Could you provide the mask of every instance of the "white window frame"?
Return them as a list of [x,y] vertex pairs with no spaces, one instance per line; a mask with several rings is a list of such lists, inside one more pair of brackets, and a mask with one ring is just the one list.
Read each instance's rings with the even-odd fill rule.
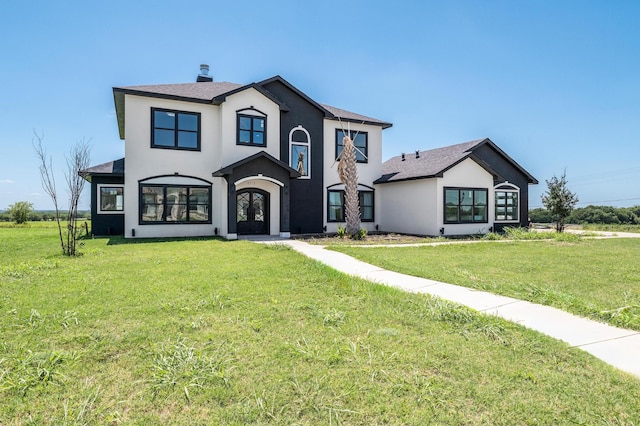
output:
[[[125,213],[124,202],[124,184],[97,184],[97,192],[96,196],[97,200],[96,199],[97,204],[96,208],[97,214],[117,214],[121,215]],[[102,188],[122,188],[123,193],[122,198],[122,210],[102,210],[102,204],[101,200],[102,194]]]
[[[291,129],[289,133],[289,164],[292,169],[297,170],[296,164],[294,164],[298,161],[293,158],[293,147],[296,146],[306,147],[307,155],[307,174],[299,177],[299,179],[311,179],[311,138],[309,133],[303,126],[299,125]],[[297,131],[302,131],[306,136],[307,142],[297,142],[292,140],[293,134]]]
[[[494,222],[499,223],[520,223],[520,205],[521,201],[520,192],[520,188],[513,184],[507,181],[494,186]],[[498,219],[497,202],[497,192],[509,192],[517,194],[517,219]]]

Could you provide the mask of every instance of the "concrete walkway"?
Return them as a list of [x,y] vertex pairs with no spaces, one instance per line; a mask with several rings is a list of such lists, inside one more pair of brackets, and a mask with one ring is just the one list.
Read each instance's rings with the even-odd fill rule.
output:
[[353,258],[344,254],[328,250],[323,247],[296,240],[280,240],[267,242],[285,244],[308,257],[319,261],[339,271],[374,282],[398,288],[410,292],[430,294],[486,313],[495,315],[566,342],[570,345],[581,349],[620,369],[640,378],[640,332],[618,328],[570,314],[558,309],[473,289],[389,271]]

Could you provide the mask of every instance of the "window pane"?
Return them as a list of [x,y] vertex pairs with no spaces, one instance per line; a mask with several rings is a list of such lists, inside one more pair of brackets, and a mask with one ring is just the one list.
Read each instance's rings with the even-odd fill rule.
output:
[[352,136],[353,141],[355,146],[359,148],[366,148],[367,144],[367,135],[363,133],[359,133],[355,134],[355,132]]
[[198,116],[194,114],[178,114],[178,130],[189,130],[194,132],[198,130]]
[[142,187],[142,210],[141,214],[143,222],[151,222],[162,221],[164,212],[163,203],[164,198],[163,195],[164,192],[162,187]]
[[171,112],[163,111],[154,111],[154,124],[155,128],[175,129],[175,113]]
[[291,141],[294,142],[298,142],[307,143],[309,142],[306,133],[300,130],[295,130],[297,131],[294,131],[291,137]]
[[253,143],[259,145],[263,145],[264,143],[264,133],[262,132],[253,132]]
[[478,190],[474,191],[475,200],[475,205],[479,205],[486,206],[487,204],[487,192],[483,190]]
[[249,193],[241,193],[237,198],[237,221],[246,221],[248,218],[249,196],[250,197]]
[[475,207],[474,208],[474,216],[473,220],[477,222],[482,222],[486,220],[486,207],[484,206],[477,206]]
[[123,211],[123,187],[102,187],[100,190],[100,209],[104,211]]
[[473,220],[473,216],[472,211],[473,213],[473,207],[464,205],[460,207],[460,221],[463,222],[470,222]]
[[465,205],[469,206],[473,205],[473,190],[460,190],[460,205]]
[[239,125],[240,129],[247,130],[251,130],[251,118],[249,117],[240,116],[239,119]]
[[302,145],[292,144],[291,147],[290,166],[299,172],[303,176],[308,176],[308,145]]
[[373,214],[374,210],[373,205],[373,192],[367,191],[360,191],[359,194],[359,199],[361,211],[361,221],[373,221]]
[[457,222],[458,220],[458,207],[456,206],[451,206],[447,205],[445,209],[445,216],[446,214],[445,221],[448,222]]
[[242,143],[250,143],[251,132],[250,131],[242,130],[239,133],[239,142]]
[[329,205],[328,218],[329,221],[343,221],[343,212],[342,191],[329,191],[328,200]]
[[450,206],[457,206],[459,203],[459,191],[457,190],[446,190],[445,193],[445,205]]
[[171,146],[171,147],[175,146],[175,132],[172,130],[154,129],[154,145],[159,146]]
[[178,146],[184,148],[197,148],[198,144],[197,137],[197,132],[178,131]]
[[265,120],[262,118],[253,118],[253,130],[256,131],[264,131],[264,126]]

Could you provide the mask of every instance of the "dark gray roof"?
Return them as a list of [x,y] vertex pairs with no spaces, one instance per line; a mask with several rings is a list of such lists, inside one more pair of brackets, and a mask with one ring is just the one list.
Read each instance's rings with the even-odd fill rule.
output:
[[151,95],[163,95],[168,97],[181,98],[186,100],[190,100],[211,102],[214,98],[232,91],[241,87],[241,84],[226,82],[199,82],[195,83],[168,84],[114,87],[114,91],[121,91],[128,94]]
[[382,164],[382,176],[373,183],[384,183],[438,177],[442,177],[446,171],[468,158],[472,158],[491,173],[496,174],[489,165],[474,155],[474,151],[484,145],[488,145],[527,177],[530,183],[538,183],[536,179],[505,153],[488,138],[484,138],[450,146],[424,151],[418,151],[418,155],[414,152],[404,155],[405,160],[403,162],[402,155],[393,157]]
[[336,119],[340,119],[353,122],[362,122],[368,124],[380,125],[383,129],[388,128],[392,126],[392,124],[378,119],[366,116],[324,104],[319,104],[324,108],[332,114]]
[[117,160],[105,163],[90,167],[79,172],[83,175],[111,175],[124,176],[124,168],[125,160],[126,159],[122,158]]
[[245,85],[229,82],[203,82],[172,84],[146,85],[117,87],[113,88],[115,106],[121,140],[124,139],[124,94],[155,97],[201,103],[221,104],[227,96],[249,88],[253,88],[259,91],[279,105],[281,110],[288,111],[289,107],[262,86],[275,80],[279,80],[319,108],[324,110],[325,114],[328,118],[337,119],[354,122],[363,122],[367,124],[378,125],[385,129],[393,125],[387,122],[327,105],[318,104],[278,75],[260,82]]
[[259,151],[259,152],[224,167],[212,173],[212,177],[223,177],[231,174],[235,168],[239,167],[243,165],[254,161],[260,158],[264,158],[281,168],[287,171],[290,177],[295,178],[300,177],[300,173],[294,169],[289,166],[288,164],[281,161],[264,151]]

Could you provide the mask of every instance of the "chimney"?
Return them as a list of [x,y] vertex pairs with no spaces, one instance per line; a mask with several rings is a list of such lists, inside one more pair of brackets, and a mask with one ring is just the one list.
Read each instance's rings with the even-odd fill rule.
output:
[[403,159],[400,161],[405,161],[405,153],[402,153],[401,159]]
[[420,158],[420,155],[419,150],[416,150],[415,153],[415,157],[416,159]]
[[211,82],[213,81],[213,77],[209,76],[209,65],[207,64],[201,64],[200,67],[200,73],[197,78],[197,82]]

